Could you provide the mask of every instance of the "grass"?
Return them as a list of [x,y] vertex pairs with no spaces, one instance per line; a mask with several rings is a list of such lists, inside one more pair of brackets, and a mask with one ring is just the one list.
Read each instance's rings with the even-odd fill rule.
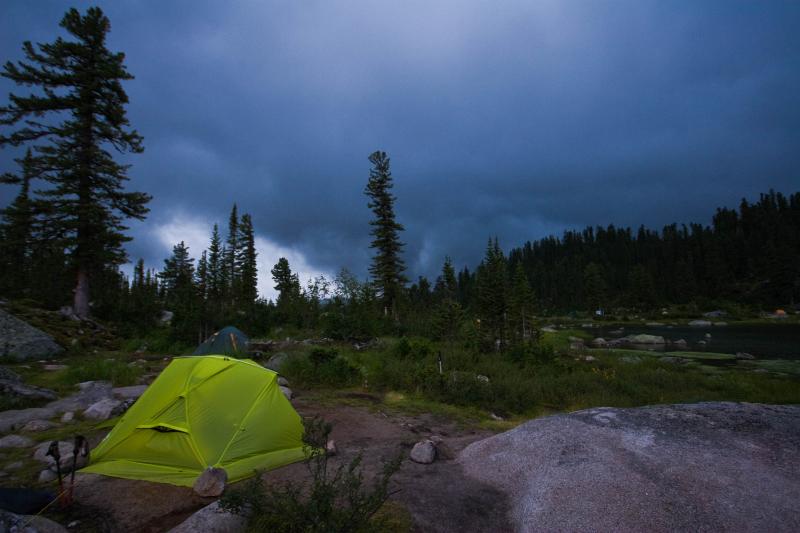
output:
[[[485,424],[491,412],[507,419],[528,418],[555,411],[568,411],[598,406],[629,407],[651,404],[708,401],[740,401],[770,403],[800,403],[800,382],[795,365],[774,363],[761,366],[736,362],[734,356],[704,352],[653,352],[638,350],[588,350],[594,357],[593,361],[576,360],[570,355],[558,355],[541,347],[561,344],[576,332],[564,329],[544,339],[542,346],[518,353],[477,354],[432,343],[386,342],[382,348],[358,352],[340,346],[337,356],[358,374],[347,373],[347,380],[338,381],[325,378],[329,372],[313,378],[314,369],[308,363],[284,366],[281,370],[294,385],[293,374],[300,378],[299,386],[316,390],[344,389],[367,392],[381,399],[381,408],[395,408],[410,412],[438,412],[473,423]],[[687,364],[661,361],[661,355],[688,359]],[[620,355],[644,357],[635,365],[620,359]],[[443,357],[443,373],[439,374],[437,355],[441,350]],[[713,363],[737,363],[723,367],[702,364],[707,361]],[[771,373],[753,373],[753,368],[768,368]],[[298,374],[299,367],[307,374]]]

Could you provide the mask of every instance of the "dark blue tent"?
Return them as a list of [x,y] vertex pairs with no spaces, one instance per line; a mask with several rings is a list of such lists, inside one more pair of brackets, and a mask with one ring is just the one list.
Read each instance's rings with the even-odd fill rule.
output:
[[243,332],[232,326],[228,326],[215,333],[198,346],[192,355],[226,355],[237,356],[246,353],[249,339]]

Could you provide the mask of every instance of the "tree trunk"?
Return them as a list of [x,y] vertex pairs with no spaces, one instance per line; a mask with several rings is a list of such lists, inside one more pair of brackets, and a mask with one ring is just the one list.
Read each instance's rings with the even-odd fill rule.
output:
[[76,315],[81,318],[88,318],[90,313],[89,302],[89,278],[88,274],[84,268],[79,268],[77,276],[77,284],[74,293],[74,299],[73,310]]

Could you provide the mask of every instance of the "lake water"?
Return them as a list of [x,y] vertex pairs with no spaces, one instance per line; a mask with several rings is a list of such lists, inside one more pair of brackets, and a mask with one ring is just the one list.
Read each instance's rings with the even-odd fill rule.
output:
[[[692,327],[683,325],[669,326],[625,326],[622,334],[614,334],[621,326],[611,326],[584,328],[595,337],[601,337],[610,340],[624,336],[639,334],[659,335],[672,342],[683,338],[688,344],[685,350],[694,351],[704,351],[734,354],[738,352],[749,353],[760,359],[780,358],[785,359],[800,359],[800,325],[738,325],[703,327]],[[646,349],[667,350],[684,350],[668,346],[651,345]],[[706,346],[701,345],[698,341],[706,341]],[[706,334],[710,334],[712,338],[706,338]]]

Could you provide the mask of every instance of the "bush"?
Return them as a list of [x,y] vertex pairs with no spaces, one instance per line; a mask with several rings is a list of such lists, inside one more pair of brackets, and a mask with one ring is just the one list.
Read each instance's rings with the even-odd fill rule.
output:
[[298,355],[287,359],[280,367],[280,372],[288,378],[291,382],[303,387],[323,386],[328,387],[345,387],[357,384],[360,380],[360,372],[345,359],[341,357],[333,350],[318,348],[314,348],[307,356]]
[[358,455],[348,464],[343,464],[334,469],[329,469],[329,459],[324,450],[332,426],[315,417],[310,421],[304,421],[305,431],[303,438],[308,457],[305,462],[311,475],[310,486],[305,486],[295,483],[288,483],[282,486],[264,485],[258,475],[243,489],[227,492],[221,500],[221,506],[224,510],[247,517],[248,531],[287,533],[362,533],[387,531],[384,518],[376,515],[390,495],[389,480],[400,467],[401,455],[385,463],[381,474],[371,487],[365,487],[361,466],[362,456]]

